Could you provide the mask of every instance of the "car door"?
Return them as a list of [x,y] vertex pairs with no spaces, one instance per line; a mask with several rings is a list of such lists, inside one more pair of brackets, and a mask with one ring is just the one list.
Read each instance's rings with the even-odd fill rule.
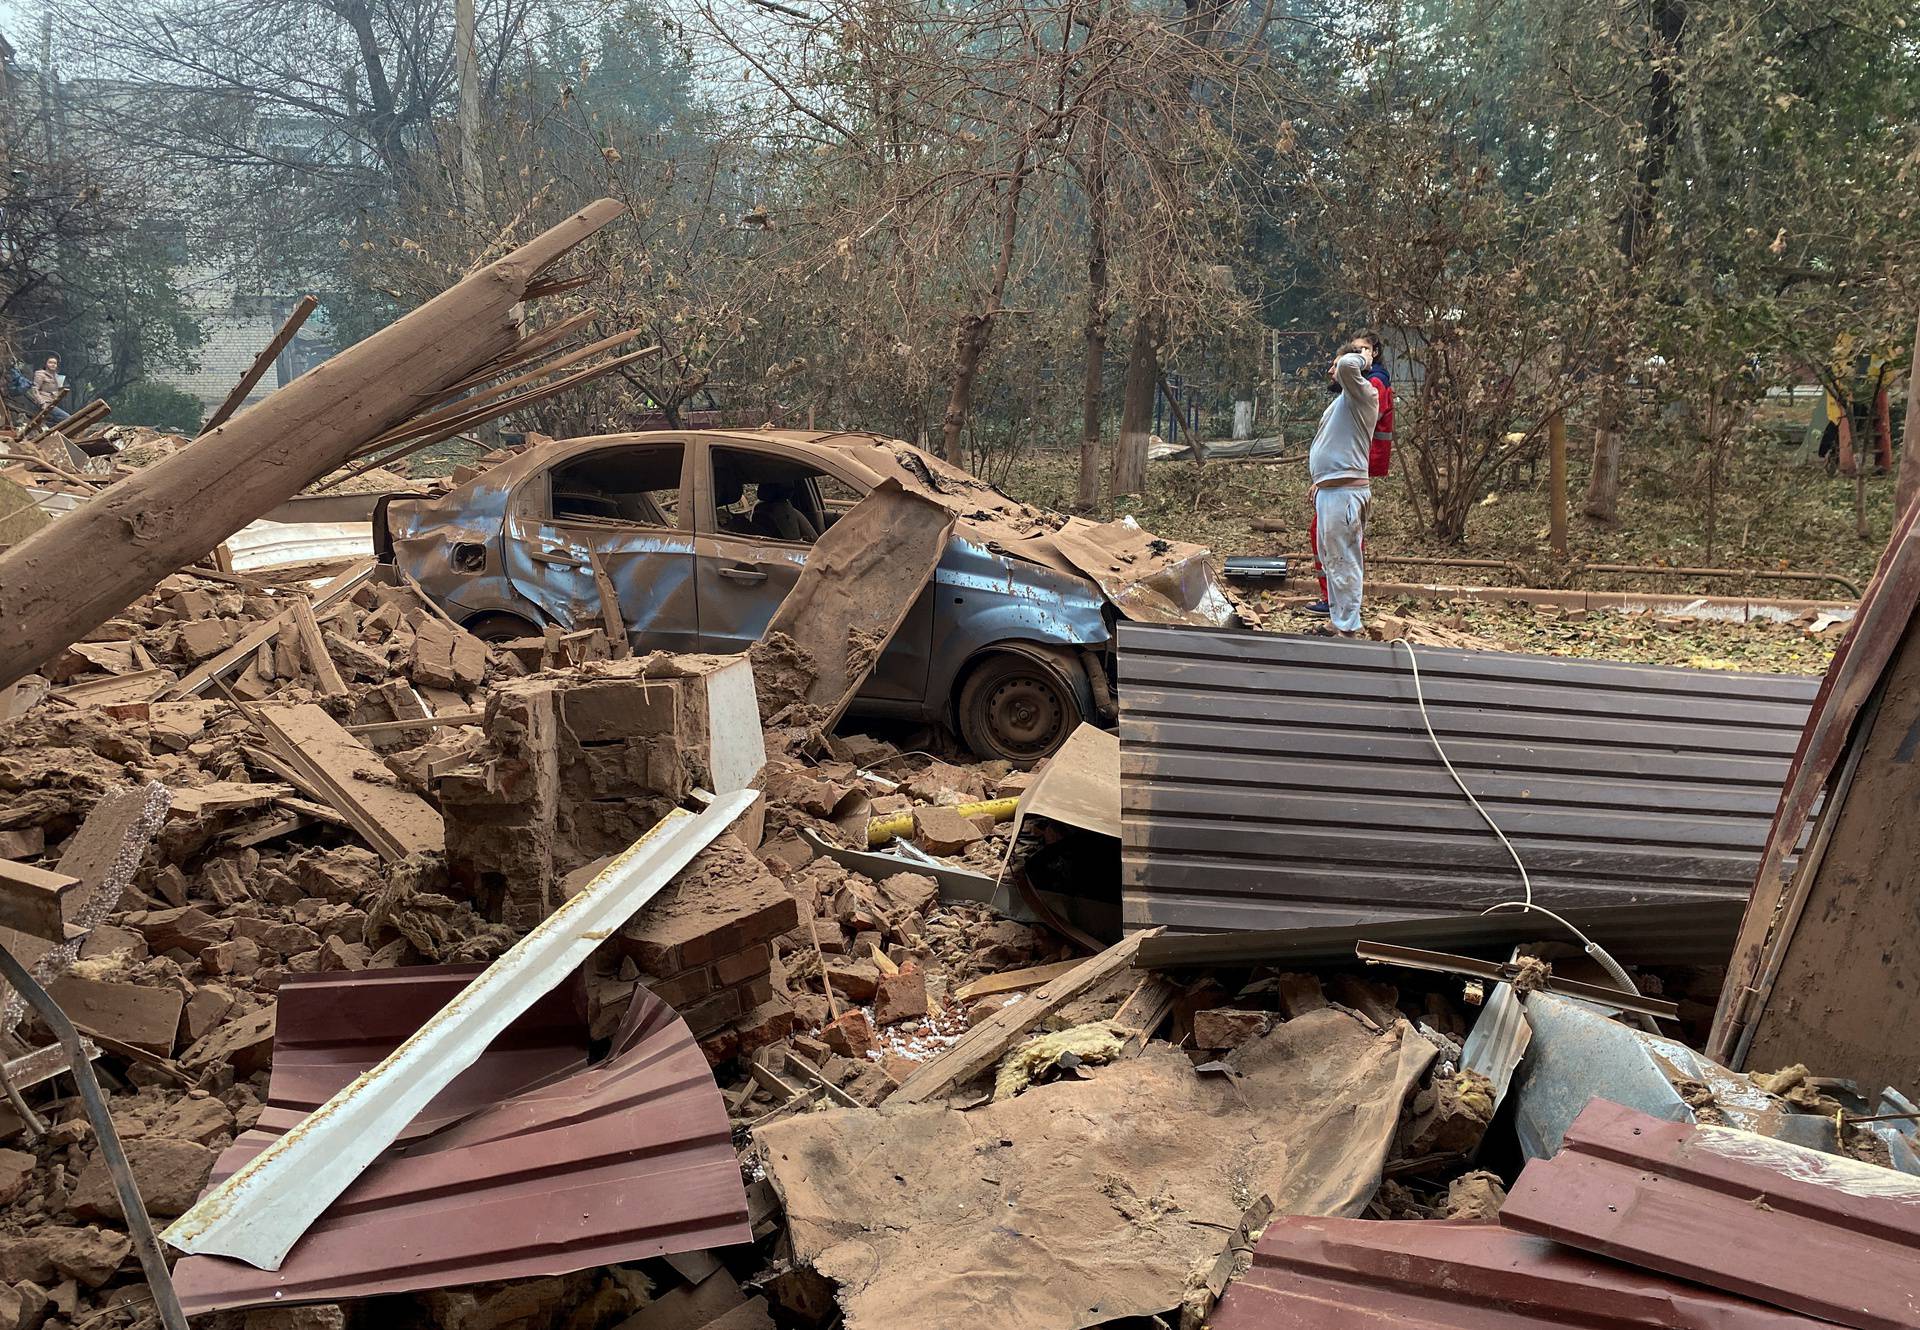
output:
[[[808,459],[733,439],[721,441],[697,439],[694,511],[696,515],[695,563],[702,649],[717,652],[745,651],[757,640],[803,570],[811,541],[784,540],[757,530],[746,530],[734,507],[744,506],[763,480],[778,480],[794,490],[796,505],[807,522],[822,527],[867,492],[865,487]],[[931,583],[921,594],[860,691],[863,700],[916,711],[922,705],[929,672],[935,591]]]
[[557,624],[570,630],[601,622],[601,601],[595,564],[612,585],[630,642],[637,650],[697,650],[699,635],[690,506],[686,499],[691,449],[683,438],[601,442],[567,451],[521,483],[509,501],[504,540],[506,570],[515,587]]
[[742,497],[723,474],[717,485],[713,464],[720,457],[753,459],[777,466],[788,462],[780,454],[729,441],[719,448],[707,440],[695,440],[696,467],[693,507],[695,518],[694,560],[701,649],[714,652],[744,652],[759,638],[781,601],[791,591],[804,565],[808,544],[730,527],[729,511]]

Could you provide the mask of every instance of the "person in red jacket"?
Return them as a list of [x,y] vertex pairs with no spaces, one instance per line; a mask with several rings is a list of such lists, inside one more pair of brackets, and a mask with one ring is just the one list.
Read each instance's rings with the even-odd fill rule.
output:
[[[1364,332],[1353,340],[1367,344],[1372,349],[1373,361],[1366,374],[1378,392],[1379,414],[1372,436],[1369,452],[1369,477],[1378,478],[1390,475],[1394,430],[1393,398],[1389,372],[1384,362],[1384,348],[1376,333]],[[1326,577],[1319,555],[1317,517],[1310,519],[1309,539],[1315,555],[1314,567],[1320,594],[1318,599],[1303,607],[1307,613],[1322,616],[1330,615]]]

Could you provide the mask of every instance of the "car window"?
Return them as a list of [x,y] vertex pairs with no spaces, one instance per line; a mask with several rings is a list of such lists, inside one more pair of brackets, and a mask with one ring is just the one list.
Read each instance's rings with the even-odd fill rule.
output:
[[678,525],[681,471],[685,445],[676,442],[639,445],[614,445],[588,452],[553,468],[549,474],[550,514],[555,522],[672,527]]
[[748,449],[711,447],[714,530],[759,539],[811,544],[844,510],[862,496],[855,487],[803,461]]

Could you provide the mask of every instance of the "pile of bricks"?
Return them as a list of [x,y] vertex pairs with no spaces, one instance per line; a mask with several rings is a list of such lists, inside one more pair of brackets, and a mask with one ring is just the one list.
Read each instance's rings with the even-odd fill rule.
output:
[[773,939],[799,926],[796,899],[733,834],[717,840],[623,929],[612,943],[618,958],[618,981],[608,988],[615,1002],[595,1015],[596,1034],[610,1028],[630,998],[634,978],[680,1013],[712,1062],[720,1062],[788,1037],[793,1025],[793,1006],[772,987]]
[[[485,721],[486,743],[470,763],[439,778],[449,870],[492,914],[519,930],[536,923],[697,789],[727,793],[755,774],[765,761],[749,666],[743,657],[658,656],[615,661],[508,681],[493,690]],[[631,922],[602,960],[595,1032],[609,1035],[629,1002],[636,977],[678,1011],[715,1062],[787,1036],[793,1008],[773,993],[771,940],[799,924],[793,895],[755,857],[760,821],[759,811],[706,850]]]

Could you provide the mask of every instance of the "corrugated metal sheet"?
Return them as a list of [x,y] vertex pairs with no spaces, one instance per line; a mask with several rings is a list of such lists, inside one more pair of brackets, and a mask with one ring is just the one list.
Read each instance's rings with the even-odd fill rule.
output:
[[1575,1121],[1558,1156],[1528,1163],[1502,1210],[1501,1223],[1601,1255],[1864,1330],[1909,1330],[1920,1323],[1920,1180],[1889,1169],[1728,1128],[1675,1124],[1595,1098]]
[[[413,1122],[402,1139],[366,1171],[302,1237],[276,1273],[221,1257],[185,1257],[174,1271],[182,1302],[190,1314],[276,1302],[321,1301],[550,1274],[751,1240],[744,1190],[724,1108],[707,1064],[681,1018],[642,989],[606,1058],[590,1064],[587,1030],[573,991],[564,988],[535,1004]],[[464,965],[292,979],[281,988],[270,1099],[259,1123],[220,1157],[212,1182],[224,1179],[353,1077],[378,1062],[481,971]]]
[[[1565,941],[1561,928],[1537,913],[1503,910],[1491,914],[1435,915],[1399,920],[1368,920],[1335,926],[1205,934],[1165,934],[1142,943],[1139,964],[1151,968],[1268,963],[1298,967],[1355,963],[1355,944],[1364,941],[1425,946],[1457,953],[1505,958],[1515,946],[1547,938]],[[1689,964],[1723,962],[1744,908],[1739,900],[1707,899],[1684,903],[1625,906],[1569,907],[1556,911],[1621,960],[1641,964]]]
[[[1519,896],[1519,881],[1507,853],[1449,778],[1421,724],[1405,648],[1376,642],[1121,624],[1120,650],[1125,925],[1131,930],[1164,924],[1176,932],[1295,928],[1475,911]],[[1429,714],[1457,769],[1528,862],[1537,901],[1552,908],[1745,899],[1818,679],[1417,647]]]
[[1543,1326],[1590,1327],[1594,1330],[1797,1330],[1822,1324],[1806,1317],[1598,1259],[1551,1242],[1483,1223],[1319,1219],[1289,1216],[1274,1219],[1255,1248],[1252,1268],[1230,1286],[1210,1322],[1214,1330],[1517,1330]]

